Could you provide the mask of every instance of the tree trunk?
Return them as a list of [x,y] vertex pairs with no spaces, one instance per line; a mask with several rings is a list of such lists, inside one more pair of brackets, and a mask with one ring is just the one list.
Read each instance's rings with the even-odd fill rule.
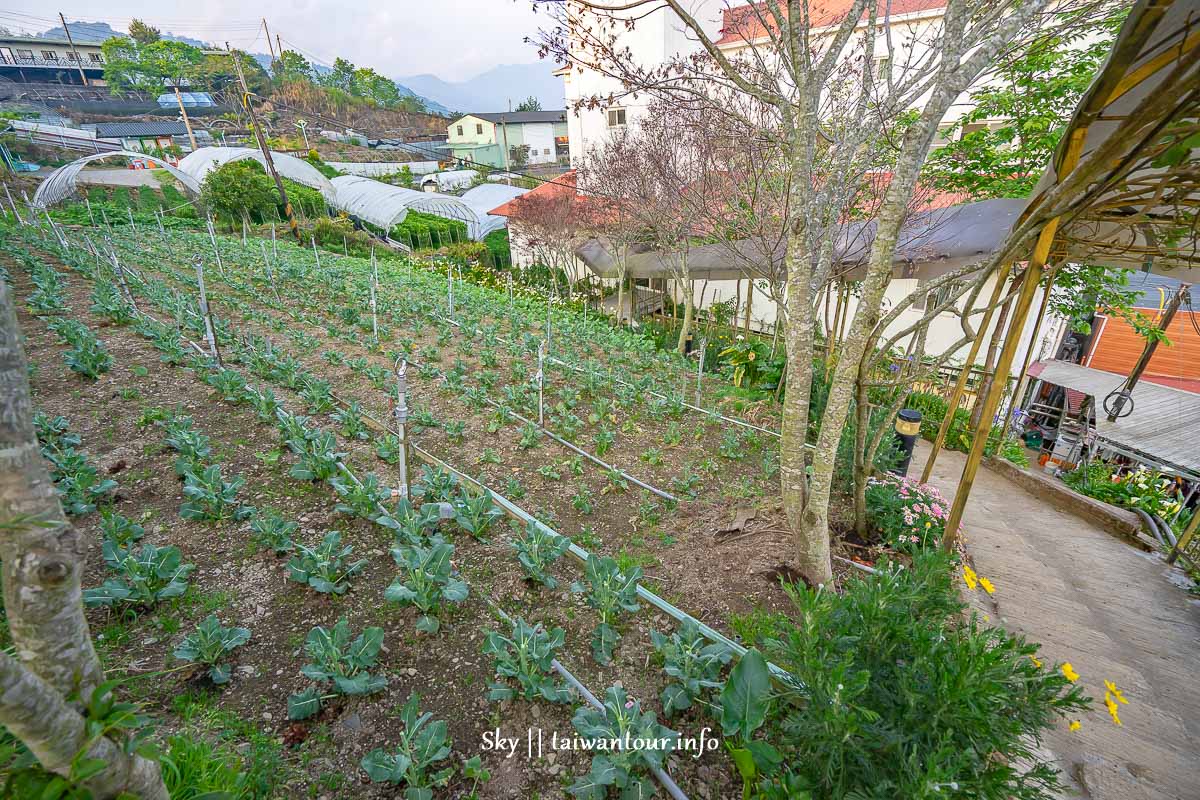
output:
[[685,354],[687,337],[690,331],[694,313],[693,304],[693,293],[692,282],[689,280],[682,281],[683,291],[684,311],[682,323],[679,333],[677,344],[677,352],[681,355]]
[[780,485],[783,504],[793,536],[798,571],[811,583],[825,583],[832,577],[828,537],[813,536],[811,527],[805,524],[804,515],[808,490],[806,443],[809,424],[814,341],[810,278],[812,266],[806,242],[802,233],[792,231],[788,236],[786,256],[787,280],[785,341],[787,388],[784,394],[780,451]]
[[81,583],[86,551],[81,535],[68,523],[41,455],[32,420],[33,412],[26,359],[21,343],[12,296],[7,282],[0,281],[0,556],[3,562],[4,606],[17,657],[0,654],[0,723],[27,745],[47,770],[68,777],[74,757],[82,750],[107,762],[107,768],[87,781],[86,786],[101,800],[129,791],[146,800],[167,800],[157,763],[127,753],[105,736],[90,741],[84,718],[65,699],[76,693],[85,702],[104,679],[83,612]]

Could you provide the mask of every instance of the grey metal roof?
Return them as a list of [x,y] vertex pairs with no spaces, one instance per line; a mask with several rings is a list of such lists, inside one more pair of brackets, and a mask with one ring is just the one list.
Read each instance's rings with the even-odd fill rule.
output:
[[1126,376],[1057,360],[1048,360],[1031,366],[1029,373],[1046,382],[1080,391],[1093,397],[1096,403],[1096,428],[1098,436],[1124,448],[1165,464],[1196,473],[1200,472],[1200,449],[1196,445],[1200,431],[1200,394],[1142,381],[1133,390],[1134,409],[1128,416],[1109,423],[1103,409],[1104,398],[1124,383]]
[[1169,301],[1181,285],[1181,281],[1173,277],[1144,272],[1135,272],[1129,279],[1128,287],[1139,292],[1140,296],[1131,304],[1136,308],[1159,310]]
[[173,136],[186,134],[186,127],[182,121],[171,121],[167,122],[95,123],[96,137],[101,138],[115,138],[145,136]]
[[547,111],[494,112],[471,113],[464,115],[478,118],[495,123],[515,124],[530,123],[553,123],[566,121],[566,110],[561,110]]

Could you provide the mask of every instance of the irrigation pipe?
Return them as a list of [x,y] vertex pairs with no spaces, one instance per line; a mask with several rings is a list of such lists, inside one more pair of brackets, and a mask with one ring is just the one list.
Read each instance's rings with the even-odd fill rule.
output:
[[877,575],[881,574],[880,571],[874,568],[841,556],[833,555],[832,559],[842,562],[861,571],[865,572],[872,575]]

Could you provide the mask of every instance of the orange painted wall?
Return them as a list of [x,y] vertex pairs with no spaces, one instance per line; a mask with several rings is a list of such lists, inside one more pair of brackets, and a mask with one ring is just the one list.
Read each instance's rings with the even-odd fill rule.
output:
[[[1147,378],[1159,378],[1154,382],[1175,383],[1174,379],[1186,385],[1200,380],[1200,335],[1192,323],[1200,327],[1200,313],[1180,310],[1166,332],[1171,344],[1161,343],[1150,361],[1145,374]],[[1143,351],[1145,342],[1126,321],[1097,314],[1093,323],[1094,329],[1103,324],[1103,329],[1093,341],[1083,363],[1093,368],[1127,375]]]

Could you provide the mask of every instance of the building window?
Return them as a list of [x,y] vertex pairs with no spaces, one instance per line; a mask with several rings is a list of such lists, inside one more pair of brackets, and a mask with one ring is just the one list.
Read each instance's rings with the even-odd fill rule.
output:
[[464,130],[462,125],[457,125],[456,128],[456,135],[460,137],[464,135]]
[[476,126],[476,134],[478,135],[482,135],[483,133],[483,127],[482,123],[477,123]]
[[26,62],[32,62],[34,59],[34,55],[32,50],[28,50],[16,49],[16,55],[18,60]]
[[548,148],[543,148],[543,155],[549,155],[550,153],[550,149]]
[[50,61],[58,61],[58,56],[56,52],[51,50],[43,50],[41,52],[43,60]]
[[608,127],[613,128],[626,126],[626,110],[623,108],[610,108],[607,112]]
[[103,63],[102,54],[93,52],[89,54],[90,61],[94,63]]
[[[922,311],[932,308],[936,308],[947,302],[950,298],[954,287],[952,283],[947,283],[938,288],[931,291],[924,291],[917,295],[912,305],[915,310]],[[918,289],[920,290],[925,281],[918,280]],[[948,307],[942,313],[950,312],[952,308]]]
[[78,54],[73,51],[66,54],[67,60],[72,61],[78,61]]

